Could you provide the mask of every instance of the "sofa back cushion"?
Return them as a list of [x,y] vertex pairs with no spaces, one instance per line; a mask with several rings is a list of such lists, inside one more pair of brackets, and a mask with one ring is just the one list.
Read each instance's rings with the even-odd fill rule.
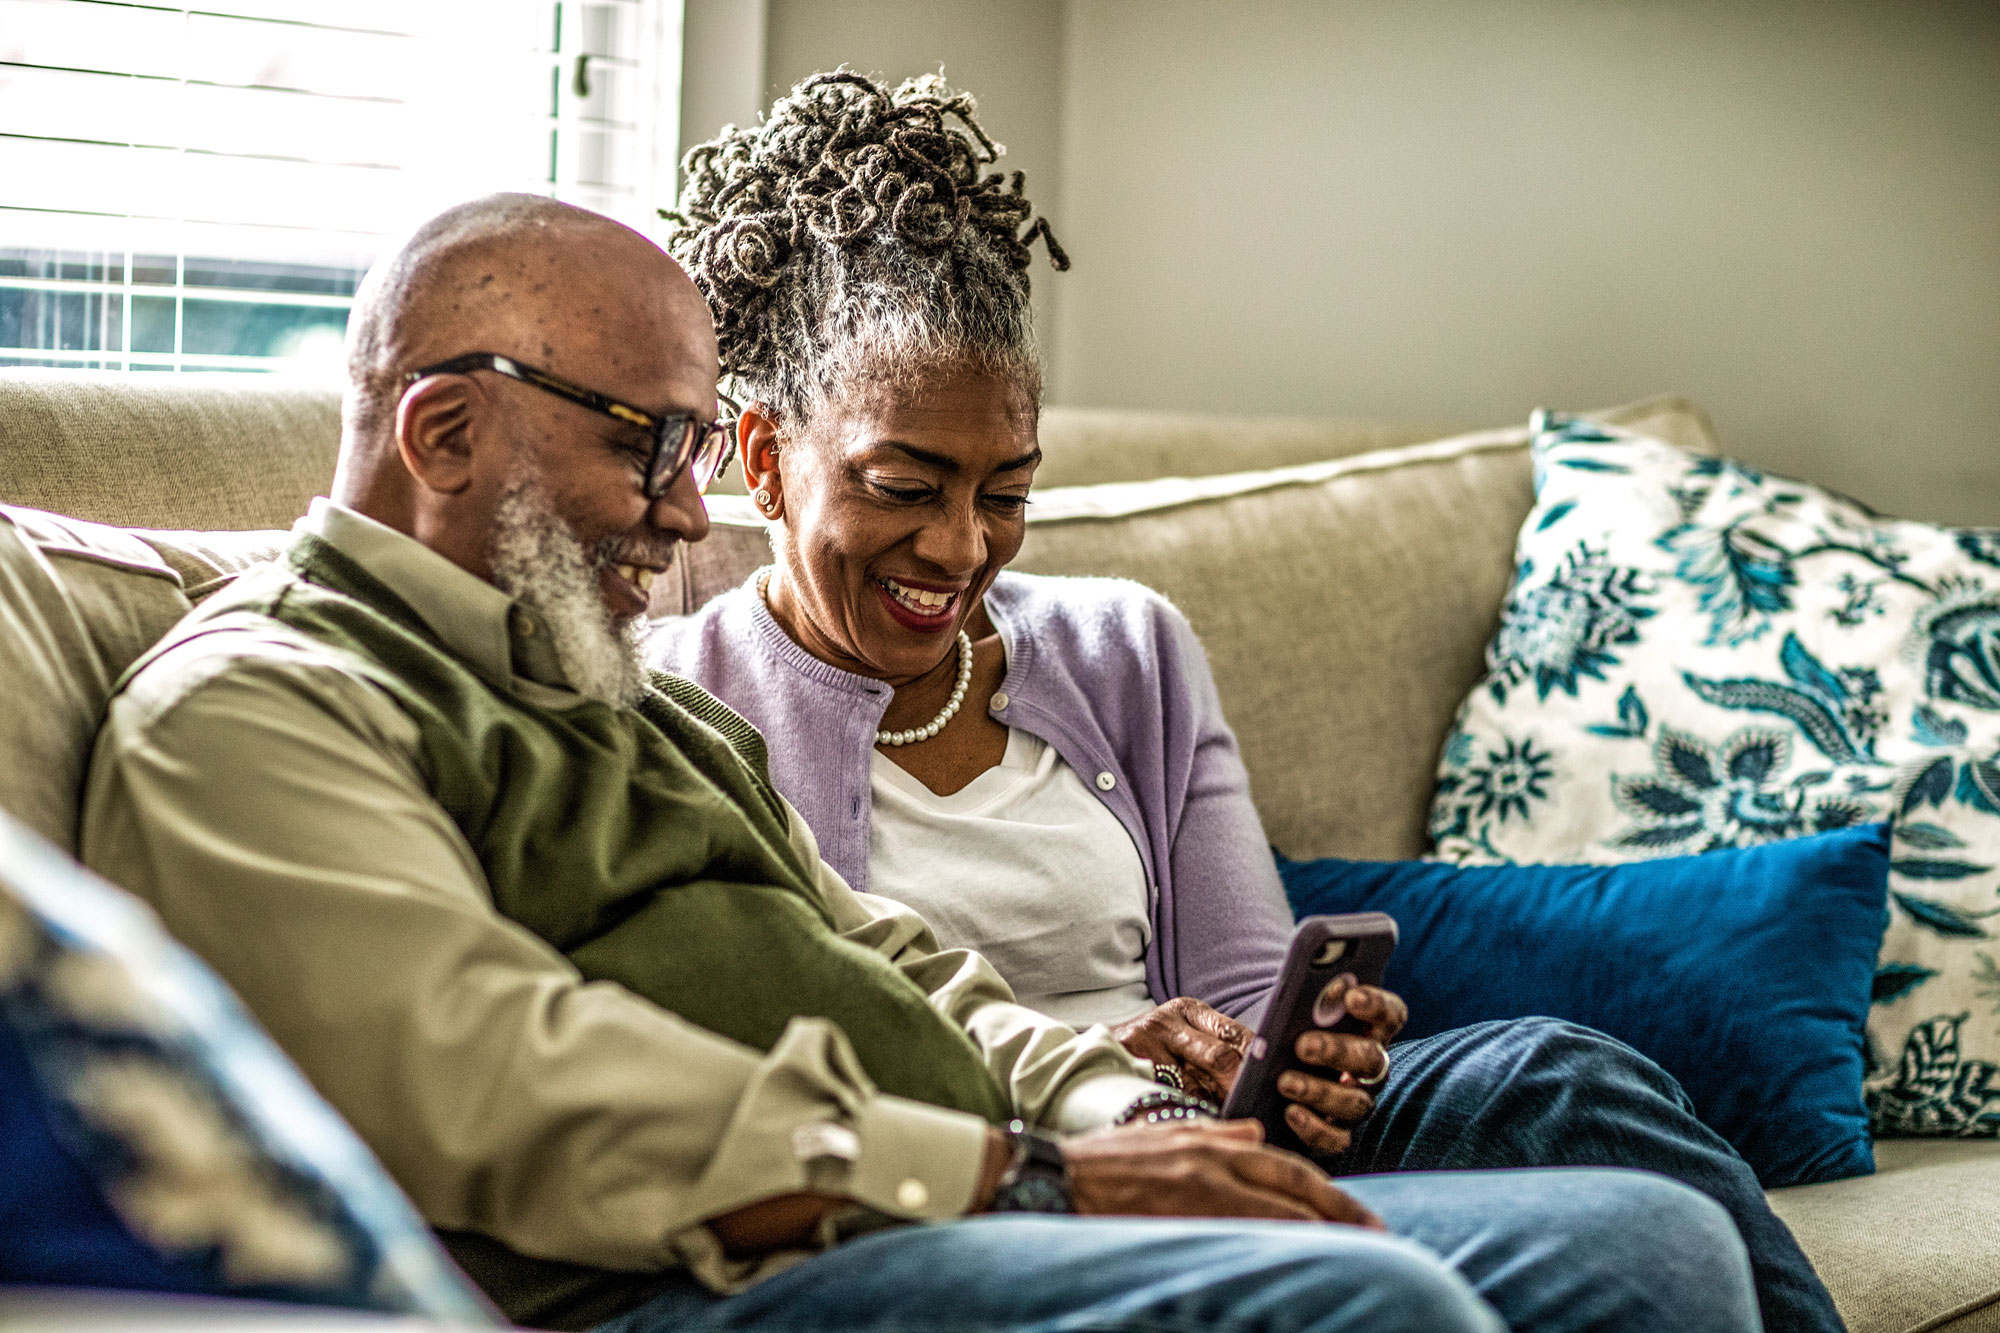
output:
[[0,370],[0,499],[97,522],[138,527],[227,530],[287,527],[331,481],[339,435],[339,393],[236,374],[121,376],[64,371]]
[[80,789],[92,739],[114,683],[125,669],[190,608],[179,577],[152,547],[128,532],[36,511],[0,505],[0,697],[7,701],[0,711],[0,805],[51,842],[73,852]]
[[[1458,703],[1478,677],[1509,581],[1516,533],[1533,501],[1526,425],[1269,471],[1037,490],[1017,568],[1040,573],[1118,575],[1164,592],[1189,618],[1207,649],[1226,715],[1237,733],[1267,833],[1279,848],[1295,858],[1401,859],[1422,854],[1436,759]],[[771,557],[765,527],[745,501],[716,497],[710,539],[686,550],[655,588],[655,613],[678,614],[737,584]],[[1706,419],[1685,399],[1661,398],[1590,414],[1714,452]],[[1207,451],[1227,457],[1232,423],[1217,418]]]

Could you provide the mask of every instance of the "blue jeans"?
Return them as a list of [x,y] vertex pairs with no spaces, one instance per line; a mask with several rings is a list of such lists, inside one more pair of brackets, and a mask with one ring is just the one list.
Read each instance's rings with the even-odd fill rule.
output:
[[597,1333],[1497,1333],[1754,1333],[1758,1326],[1744,1251],[1722,1209],[1690,1190],[1642,1172],[1562,1171],[1371,1176],[1346,1183],[1396,1234],[1306,1223],[1114,1219],[1003,1215],[883,1231],[834,1249],[731,1298],[716,1297],[688,1279]]
[[[1546,1019],[1474,1027],[1399,1046],[1376,1110],[1336,1167],[1345,1188],[1384,1218],[1393,1235],[1306,1224],[994,1216],[883,1232],[835,1249],[735,1297],[719,1298],[686,1279],[603,1330],[624,1333],[824,1330],[828,1333],[1196,1333],[1513,1330],[1517,1333],[1699,1333],[1757,1329],[1760,1300],[1772,1331],[1841,1328],[1829,1299],[1738,1156],[1692,1117],[1677,1084],[1640,1055],[1601,1035]],[[1541,1164],[1653,1169],[1492,1171],[1462,1168]]]
[[[1837,1333],[1845,1327],[1829,1295],[1785,1224],[1773,1214],[1752,1171],[1726,1141],[1696,1119],[1684,1091],[1655,1063],[1608,1036],[1569,1023],[1541,1018],[1472,1025],[1393,1047],[1390,1077],[1349,1151],[1328,1163],[1335,1174],[1542,1167],[1624,1167],[1654,1172],[1699,1191],[1723,1207],[1747,1247],[1764,1326],[1768,1333]],[[1368,1198],[1360,1180],[1342,1180],[1356,1194]]]

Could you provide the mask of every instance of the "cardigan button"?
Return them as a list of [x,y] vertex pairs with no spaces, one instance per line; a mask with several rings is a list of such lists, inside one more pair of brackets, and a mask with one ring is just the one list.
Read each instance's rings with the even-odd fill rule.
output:
[[1095,779],[1095,785],[1102,791],[1109,792],[1116,787],[1117,781],[1114,775],[1108,771],[1098,773]]
[[1002,712],[1007,709],[1011,701],[1009,696],[1003,691],[996,691],[991,697],[990,703],[992,712]]

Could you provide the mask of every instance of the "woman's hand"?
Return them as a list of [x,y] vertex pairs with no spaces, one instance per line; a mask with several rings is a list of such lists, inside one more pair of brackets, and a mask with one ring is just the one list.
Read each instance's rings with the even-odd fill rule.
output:
[[[1337,979],[1323,993],[1327,1003],[1344,1003],[1349,1016],[1368,1025],[1362,1033],[1341,1033],[1313,1030],[1300,1035],[1294,1050],[1302,1061],[1328,1070],[1333,1077],[1317,1077],[1293,1070],[1279,1077],[1279,1093],[1288,1100],[1287,1123],[1305,1144],[1320,1152],[1339,1155],[1351,1145],[1353,1131],[1374,1108],[1374,1097],[1367,1089],[1378,1085],[1389,1069],[1387,1047],[1407,1021],[1407,1008],[1399,996],[1377,987],[1353,986]],[[1254,1033],[1247,1027],[1193,998],[1181,997],[1111,1029],[1131,1054],[1178,1069],[1188,1091],[1219,1103],[1227,1099]]]
[[1399,996],[1380,988],[1350,984],[1345,977],[1329,983],[1321,995],[1323,1004],[1343,1004],[1349,1017],[1367,1025],[1360,1034],[1310,1029],[1298,1037],[1293,1050],[1301,1061],[1334,1072],[1332,1080],[1289,1070],[1280,1076],[1277,1090],[1291,1103],[1286,1112],[1287,1125],[1308,1145],[1317,1151],[1338,1155],[1351,1145],[1353,1131],[1375,1107],[1371,1088],[1378,1086],[1389,1072],[1388,1045],[1407,1021],[1407,1008]]
[[1112,1028],[1113,1036],[1133,1055],[1179,1072],[1185,1090],[1219,1104],[1225,1100],[1255,1033],[1248,1028],[1195,998],[1179,997]]

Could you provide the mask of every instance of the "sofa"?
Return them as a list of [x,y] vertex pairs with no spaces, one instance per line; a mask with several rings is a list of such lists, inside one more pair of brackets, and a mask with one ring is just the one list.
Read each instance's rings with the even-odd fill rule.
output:
[[[1161,590],[1185,612],[1205,643],[1271,842],[1290,857],[1419,858],[1438,755],[1460,700],[1478,679],[1511,577],[1515,535],[1533,500],[1526,424],[1445,436],[1437,426],[1288,421],[1052,409],[1042,419],[1043,466],[1018,567],[1037,572],[1124,575]],[[0,805],[60,845],[74,848],[76,794],[99,710],[120,671],[195,601],[280,545],[284,529],[330,479],[338,435],[338,395],[323,389],[221,376],[112,378],[53,372],[0,371],[0,687],[9,701],[0,718]],[[1879,1141],[1875,1175],[1773,1192],[1772,1201],[1810,1253],[1855,1333],[2000,1330],[2000,1141]],[[740,495],[714,495],[710,539],[686,550],[653,590],[656,615],[681,614],[742,579],[768,556],[763,526]],[[1708,421],[1686,400],[1661,398],[1589,414],[1707,453],[1719,448]]]

